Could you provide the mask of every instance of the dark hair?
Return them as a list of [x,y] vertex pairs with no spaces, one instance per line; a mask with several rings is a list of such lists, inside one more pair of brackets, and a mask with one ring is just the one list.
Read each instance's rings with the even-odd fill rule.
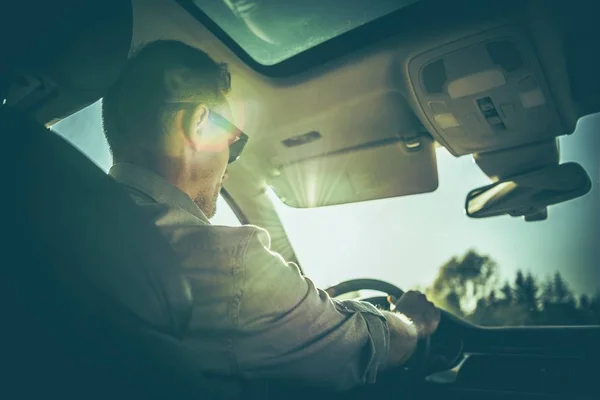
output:
[[103,98],[102,109],[103,129],[115,161],[128,159],[128,149],[143,143],[157,144],[162,135],[168,134],[177,110],[168,106],[168,103],[189,103],[204,104],[210,107],[224,101],[224,96],[230,89],[230,76],[226,64],[216,62],[203,51],[178,41],[166,40],[159,40],[146,45],[134,53],[118,80]]

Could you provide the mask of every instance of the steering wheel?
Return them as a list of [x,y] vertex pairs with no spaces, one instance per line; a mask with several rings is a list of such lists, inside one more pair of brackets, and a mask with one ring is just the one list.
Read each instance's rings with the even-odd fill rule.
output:
[[[441,309],[441,316],[438,328],[434,334],[424,339],[420,339],[415,353],[411,358],[408,369],[420,376],[425,376],[433,372],[449,369],[458,364],[463,356],[463,341],[460,332],[473,326],[471,324]],[[354,279],[352,280],[344,281],[325,290],[333,298],[351,292],[362,290],[371,290],[383,292],[397,299],[403,295],[405,291],[390,283],[375,279]],[[375,296],[362,299],[380,308],[389,310],[389,304],[386,296]],[[440,356],[445,358],[444,366],[431,366],[433,359],[439,360]]]

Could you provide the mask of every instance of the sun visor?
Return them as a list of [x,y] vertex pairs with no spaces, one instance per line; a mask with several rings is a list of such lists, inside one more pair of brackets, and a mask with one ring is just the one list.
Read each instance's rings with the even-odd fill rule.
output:
[[287,205],[298,208],[308,208],[432,192],[438,187],[438,181],[434,143],[427,134],[422,134],[414,116],[398,92],[379,93],[371,98],[340,105],[309,121],[304,121],[288,131],[306,132],[289,136],[271,149],[273,154],[268,165],[267,183],[275,194]]
[[[430,139],[423,137],[411,143],[400,141],[388,144],[362,148],[331,155],[326,155],[284,166],[280,170],[280,175],[269,180],[270,185],[275,194],[286,204],[292,207],[307,208],[402,196],[434,191],[438,184],[433,143]],[[408,146],[418,146],[418,151],[414,151]]]

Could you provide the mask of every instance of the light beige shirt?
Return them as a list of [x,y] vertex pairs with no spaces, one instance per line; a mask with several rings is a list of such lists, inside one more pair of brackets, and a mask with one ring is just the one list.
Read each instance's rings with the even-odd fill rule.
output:
[[266,230],[250,225],[239,227],[213,226],[194,202],[183,192],[156,174],[131,164],[115,164],[109,174],[127,189],[134,201],[150,216],[181,259],[192,289],[193,301],[192,318],[184,340],[197,356],[197,362],[208,376],[237,377],[253,380],[290,380],[302,384],[342,390],[360,384],[373,383],[389,352],[389,333],[385,318],[373,305],[357,301],[340,301],[332,299],[303,275],[295,264],[286,262],[280,255],[270,250],[270,238]]

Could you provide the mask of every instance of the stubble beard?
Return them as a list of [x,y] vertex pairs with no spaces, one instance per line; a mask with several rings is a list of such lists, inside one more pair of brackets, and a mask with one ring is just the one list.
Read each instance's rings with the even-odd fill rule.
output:
[[213,190],[211,193],[199,193],[194,200],[194,201],[202,211],[207,218],[209,219],[215,216],[217,209],[217,201],[221,187],[220,182]]

